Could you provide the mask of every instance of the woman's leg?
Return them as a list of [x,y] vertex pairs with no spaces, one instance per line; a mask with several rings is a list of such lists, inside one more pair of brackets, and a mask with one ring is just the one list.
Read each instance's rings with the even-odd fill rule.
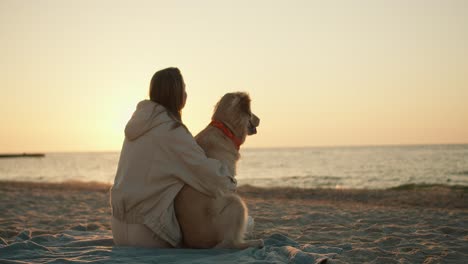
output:
[[129,224],[122,222],[114,217],[112,217],[112,230],[114,238],[114,242],[116,245],[123,246],[146,247],[147,248],[169,248],[172,246],[165,241],[157,238],[154,234],[149,228],[142,224]]
[[119,246],[123,246],[128,244],[127,241],[128,228],[127,224],[124,223],[120,221],[116,218],[112,216],[111,217],[111,228],[113,236],[114,244]]

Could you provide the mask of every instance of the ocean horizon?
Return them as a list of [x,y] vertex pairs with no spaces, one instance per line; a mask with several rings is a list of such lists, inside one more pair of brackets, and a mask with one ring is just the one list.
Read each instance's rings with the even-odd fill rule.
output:
[[[239,186],[248,185],[263,187],[331,188],[336,189],[381,189],[392,188],[412,184],[418,185],[433,184],[468,186],[468,144],[438,144],[426,145],[419,144],[415,145],[341,146],[292,147],[246,148],[241,149],[241,158],[238,163],[237,176]],[[112,184],[117,167],[120,151],[91,151],[89,152],[43,152],[47,155],[42,158],[10,158],[0,159],[0,180],[7,181],[55,182],[81,181],[85,182],[92,181]]]

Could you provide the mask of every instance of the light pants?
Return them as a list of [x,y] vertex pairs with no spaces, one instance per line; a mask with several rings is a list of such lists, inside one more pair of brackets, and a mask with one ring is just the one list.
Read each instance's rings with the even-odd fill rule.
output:
[[135,247],[156,248],[168,248],[173,247],[168,243],[158,238],[154,234],[148,227],[143,224],[128,224],[123,222],[112,216],[111,219],[111,225],[113,236],[114,243],[118,246],[131,246]]

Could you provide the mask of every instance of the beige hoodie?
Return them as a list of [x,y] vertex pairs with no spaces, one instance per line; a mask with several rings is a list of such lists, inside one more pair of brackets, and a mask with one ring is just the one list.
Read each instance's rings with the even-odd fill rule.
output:
[[135,112],[125,128],[125,136],[114,184],[111,189],[111,199],[112,215],[123,222],[146,225],[160,238],[166,241],[175,247],[180,246],[182,235],[175,214],[173,201],[185,183],[197,190],[212,197],[220,195],[229,190],[234,190],[236,186],[231,173],[223,163],[214,159],[207,158],[204,152],[187,129],[182,126],[173,128],[175,122],[168,114],[166,109],[162,106],[149,100],[144,100],[139,103]]

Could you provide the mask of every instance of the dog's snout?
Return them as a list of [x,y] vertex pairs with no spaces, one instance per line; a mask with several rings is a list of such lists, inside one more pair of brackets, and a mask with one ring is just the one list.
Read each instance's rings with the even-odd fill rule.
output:
[[260,122],[260,120],[256,115],[252,113],[251,116],[250,122],[256,127],[258,127]]
[[248,130],[248,135],[252,135],[257,134],[257,129],[256,129],[259,125],[260,120],[255,114],[251,113],[251,116],[249,121]]

